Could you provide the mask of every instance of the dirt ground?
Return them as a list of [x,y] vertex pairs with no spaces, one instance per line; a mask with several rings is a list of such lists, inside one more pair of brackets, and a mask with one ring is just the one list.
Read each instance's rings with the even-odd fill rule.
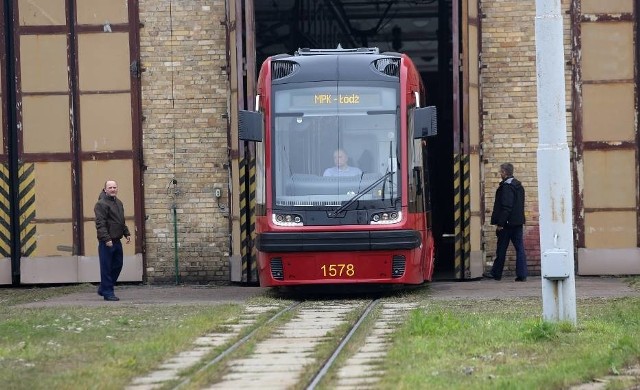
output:
[[[107,302],[97,295],[94,288],[88,286],[86,292],[74,293],[24,305],[26,307],[115,305],[130,304],[136,305],[155,304],[204,304],[241,303],[252,297],[260,296],[270,290],[257,287],[250,287],[238,285],[220,286],[173,285],[169,286],[127,285],[117,285],[116,294],[121,300],[117,302]],[[429,294],[435,299],[492,299],[514,297],[542,297],[542,283],[540,277],[531,277],[525,282],[516,282],[512,279],[497,281],[486,279],[462,282],[451,281],[443,282],[430,282],[429,287]],[[576,277],[576,298],[606,298],[630,296],[640,296],[640,289],[630,288],[623,278],[607,277]]]

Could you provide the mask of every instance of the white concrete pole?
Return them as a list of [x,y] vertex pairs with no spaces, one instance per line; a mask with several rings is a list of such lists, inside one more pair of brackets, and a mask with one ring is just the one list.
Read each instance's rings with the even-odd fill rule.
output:
[[560,0],[536,0],[535,36],[536,42],[537,96],[539,139],[537,154],[539,209],[543,312],[543,319],[549,321],[569,321],[576,325],[576,305],[574,259],[571,178],[569,149],[567,144],[563,31],[563,23]]

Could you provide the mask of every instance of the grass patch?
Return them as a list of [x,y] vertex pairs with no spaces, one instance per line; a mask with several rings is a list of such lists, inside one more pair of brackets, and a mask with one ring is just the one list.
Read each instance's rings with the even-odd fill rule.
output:
[[578,301],[578,327],[568,323],[549,323],[541,320],[542,307],[539,299],[511,299],[487,301],[430,301],[423,307],[412,312],[407,321],[395,335],[393,345],[386,359],[387,371],[381,383],[381,389],[410,389],[427,387],[431,389],[493,389],[500,388],[517,389],[564,388],[572,384],[585,382],[608,373],[615,373],[626,365],[637,362],[640,357],[640,298],[621,298],[617,299],[595,299]]
[[555,323],[537,319],[528,321],[523,328],[523,335],[525,340],[534,341],[551,341],[557,339],[561,332],[571,332],[575,330],[573,324],[564,322]]
[[215,329],[220,329],[222,324],[238,316],[243,307],[234,304],[181,306],[175,305],[76,307],[38,308],[27,308],[15,305],[89,288],[85,286],[72,286],[51,288],[0,290],[0,382],[3,388],[20,389],[67,389],[71,388],[122,389],[135,377],[153,370],[159,363],[180,351],[190,348],[194,339]]

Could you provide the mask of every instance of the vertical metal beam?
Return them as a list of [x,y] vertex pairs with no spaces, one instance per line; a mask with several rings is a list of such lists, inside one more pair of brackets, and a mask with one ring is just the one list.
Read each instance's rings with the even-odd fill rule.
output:
[[573,180],[574,184],[573,197],[575,204],[574,218],[575,234],[575,244],[577,248],[585,248],[584,202],[583,198],[584,178],[580,173],[584,164],[583,157],[584,152],[583,133],[583,114],[582,81],[581,54],[582,50],[581,27],[581,0],[572,0],[571,4],[572,26],[572,124],[573,146],[574,153],[573,160]]
[[238,118],[238,80],[242,75],[238,76],[236,36],[239,32],[236,27],[237,13],[236,15],[237,3],[242,0],[226,0],[227,18],[226,22],[227,38],[227,74],[229,78],[229,92],[227,112],[229,157],[229,200],[230,206],[229,221],[231,233],[230,244],[231,281],[243,282],[241,248],[242,247],[240,213],[240,201],[243,194],[240,184],[239,143],[237,130]]
[[[244,61],[245,66],[246,108],[249,110],[257,110],[258,108],[254,107],[255,103],[256,89],[256,52],[255,21],[254,0],[244,0],[244,6],[245,28],[244,30],[245,44]],[[255,225],[256,215],[256,162],[255,143],[248,143],[248,152],[247,156],[249,170],[248,171],[249,184],[248,185],[248,205],[249,209],[248,230],[248,234],[250,238],[248,252],[249,266],[250,276],[247,278],[249,282],[257,282],[257,255],[254,243],[256,239]]]
[[569,150],[567,143],[566,118],[563,25],[560,0],[536,0],[535,34],[536,40],[537,95],[539,138],[537,154],[540,231],[543,311],[544,319],[550,321],[569,321],[576,324],[576,307],[572,218],[571,176]]
[[68,72],[70,116],[69,120],[70,124],[70,145],[71,157],[70,162],[72,174],[72,191],[73,248],[72,255],[85,254],[84,243],[84,223],[82,191],[82,171],[83,165],[80,157],[81,147],[80,116],[78,110],[80,98],[80,94],[78,74],[79,64],[78,54],[79,50],[78,45],[78,38],[76,28],[76,7],[75,0],[67,0],[66,5],[66,19],[68,31],[68,39],[67,62],[69,68]]
[[461,168],[462,176],[461,180],[462,218],[462,241],[461,245],[462,269],[462,273],[461,278],[466,279],[471,278],[470,267],[470,255],[471,249],[470,240],[471,236],[470,227],[471,218],[470,209],[470,102],[469,92],[470,86],[470,72],[478,69],[470,69],[469,4],[469,0],[461,0],[461,23],[460,27],[461,31],[462,55],[462,83],[461,94],[462,98],[461,117]]
[[132,117],[133,165],[133,180],[138,186],[134,185],[133,189],[134,193],[135,226],[137,230],[134,243],[135,253],[142,253],[143,269],[142,279],[146,281],[147,275],[146,259],[145,220],[145,207],[143,190],[144,184],[144,177],[143,173],[146,169],[143,152],[142,141],[142,105],[141,82],[142,73],[144,69],[140,60],[140,33],[139,4],[138,0],[129,0],[128,7],[129,35],[129,42],[130,58],[132,62],[137,62],[138,68],[137,74],[132,74],[130,90],[132,105],[131,109]]
[[462,0],[452,0],[452,29],[453,35],[452,42],[453,102],[453,165],[454,211],[454,277],[457,279],[463,279],[463,239],[462,235],[463,231],[462,225],[463,212],[462,208],[463,186],[463,173],[461,163],[461,134],[462,130],[461,119],[461,107],[462,103],[461,94],[462,87],[461,83],[462,53],[460,49],[461,20],[460,20]]
[[6,64],[7,100],[7,106],[9,110],[8,117],[8,155],[9,188],[11,232],[11,253],[12,275],[12,282],[15,286],[20,283],[20,227],[19,217],[18,170],[19,166],[17,112],[18,90],[16,73],[18,69],[16,51],[16,45],[19,40],[15,32],[14,19],[14,2],[11,0],[4,0],[5,32],[5,49],[7,65]]
[[255,19],[254,0],[245,0],[245,20],[246,24],[245,33],[245,42],[246,80],[247,89],[246,93],[247,97],[247,110],[257,110],[257,107],[254,108],[256,91],[256,48],[255,25]]
[[[252,153],[253,147],[247,142],[239,142],[237,130],[238,120],[238,110],[245,109],[253,103],[246,103],[245,96],[250,98],[251,86],[245,95],[245,66],[247,66],[245,50],[255,53],[254,38],[248,39],[250,45],[246,47],[243,37],[245,16],[251,25],[254,19],[253,12],[253,3],[248,5],[242,0],[227,0],[228,20],[227,25],[228,33],[230,68],[229,73],[230,77],[229,120],[230,170],[231,202],[231,228],[232,232],[231,247],[231,281],[254,282],[255,268],[253,264],[255,258],[253,246],[253,241],[255,212],[254,208],[255,192],[252,192],[252,182],[255,178],[255,160]],[[255,67],[252,74],[247,76],[249,81],[255,79]],[[249,34],[253,36],[253,26]],[[254,54],[249,56],[255,58]],[[247,16],[249,11],[251,15]]]
[[[252,159],[249,142],[242,142],[239,146],[238,150],[239,154],[239,169],[244,170],[240,174],[243,178],[240,183],[241,195],[240,203],[241,241],[241,248],[243,272],[243,282],[252,282],[252,219],[254,216],[254,212],[251,201],[251,175]],[[244,24],[243,0],[235,0],[235,29],[237,89],[236,90],[237,95],[236,102],[238,110],[247,108],[245,90],[245,42],[243,38]]]
[[[640,62],[640,21],[638,21],[638,13],[640,10],[640,0],[635,0],[633,10],[633,20],[634,26],[633,30],[635,33],[634,41],[635,47],[634,60],[635,94],[634,98],[635,116],[635,130],[634,128],[636,144],[635,152],[636,168],[636,183],[640,183],[640,151],[638,146],[640,145],[640,134],[638,130],[638,114],[640,107],[640,97],[639,74],[638,74]],[[637,246],[640,246],[640,218],[636,218],[637,238]],[[636,209],[640,204],[640,186],[636,186]]]
[[[0,229],[7,232],[10,228],[11,218],[11,211],[6,205],[10,205],[11,194],[9,188],[9,147],[8,143],[9,137],[9,131],[12,113],[12,105],[10,97],[10,92],[14,85],[8,71],[12,67],[9,54],[10,36],[7,21],[10,15],[6,0],[0,3],[0,26],[0,42],[3,45],[0,50],[0,59],[5,62],[5,66],[0,66],[0,84],[1,106],[2,112],[0,115],[0,136],[3,140],[0,154]],[[0,261],[3,263],[0,267],[5,267],[4,263],[8,265],[8,269],[0,269],[0,284],[11,284],[13,279],[12,274],[13,266],[11,256],[11,234],[2,234],[0,237],[0,258],[5,258],[9,261]]]

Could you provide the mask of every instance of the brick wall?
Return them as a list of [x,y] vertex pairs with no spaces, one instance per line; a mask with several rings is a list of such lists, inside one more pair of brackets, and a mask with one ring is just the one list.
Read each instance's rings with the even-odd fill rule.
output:
[[[177,236],[180,282],[229,282],[228,254],[229,248],[228,219],[213,195],[213,188],[218,186],[224,189],[221,204],[227,204],[228,171],[222,166],[227,160],[227,125],[223,115],[227,109],[226,41],[224,0],[139,0],[140,22],[144,25],[140,30],[141,62],[146,71],[142,74],[142,103],[144,162],[147,167],[144,176],[146,274],[148,283],[174,282],[175,278],[174,238]],[[176,212],[177,235],[174,234],[174,204]]]
[[[481,70],[481,83],[484,115],[483,121],[484,154],[485,162],[485,224],[484,228],[485,246],[488,261],[493,262],[496,246],[495,227],[489,225],[494,200],[495,190],[500,182],[499,167],[502,162],[511,162],[514,166],[514,176],[522,182],[527,192],[525,211],[527,222],[525,229],[525,243],[530,274],[540,275],[540,258],[536,152],[538,145],[536,79],[535,14],[535,0],[483,0],[481,4],[481,13],[485,15],[482,21],[482,63],[487,67]],[[565,35],[565,59],[571,59],[569,1],[562,0]],[[515,253],[511,245],[508,252],[505,270],[515,271]],[[567,108],[570,108],[571,67],[566,65],[566,80]],[[571,139],[571,116],[567,114],[567,139]]]

